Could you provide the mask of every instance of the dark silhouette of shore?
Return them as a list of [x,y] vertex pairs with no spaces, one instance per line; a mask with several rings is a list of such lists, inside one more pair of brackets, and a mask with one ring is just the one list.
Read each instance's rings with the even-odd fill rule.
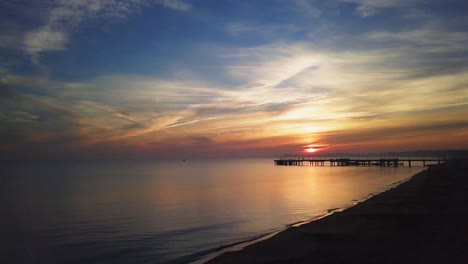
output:
[[451,160],[441,164],[432,166],[426,170],[417,174],[410,180],[393,189],[386,191],[342,212],[335,213],[329,216],[302,226],[290,228],[271,238],[249,246],[240,251],[228,252],[215,258],[207,263],[371,263],[468,263],[468,162],[464,160]]

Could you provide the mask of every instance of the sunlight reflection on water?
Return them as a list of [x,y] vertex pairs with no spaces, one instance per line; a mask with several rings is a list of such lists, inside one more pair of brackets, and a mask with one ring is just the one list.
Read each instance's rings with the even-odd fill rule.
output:
[[1,176],[3,224],[0,232],[7,247],[3,249],[2,255],[5,261],[26,262],[83,262],[117,263],[134,262],[176,263],[186,261],[183,256],[252,238],[281,229],[286,225],[309,219],[327,213],[328,209],[346,206],[373,193],[381,191],[391,184],[406,178],[419,171],[422,167],[340,167],[274,166],[271,159],[214,159],[183,162],[179,161],[78,162],[9,164],[5,165],[6,173]]

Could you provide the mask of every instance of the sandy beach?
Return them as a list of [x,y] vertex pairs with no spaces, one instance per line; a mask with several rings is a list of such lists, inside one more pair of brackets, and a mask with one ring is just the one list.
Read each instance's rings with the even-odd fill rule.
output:
[[209,261],[208,263],[367,263],[468,263],[468,161],[450,161],[439,165],[434,165],[412,177],[412,179],[390,190],[375,196],[344,211],[335,213],[329,216],[302,226],[290,228],[269,239],[249,246],[240,251],[225,253]]

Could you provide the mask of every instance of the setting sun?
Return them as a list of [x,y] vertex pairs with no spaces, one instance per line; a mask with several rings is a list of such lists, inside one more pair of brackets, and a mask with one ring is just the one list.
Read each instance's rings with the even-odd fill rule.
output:
[[312,153],[317,151],[319,149],[312,148],[308,148],[304,150],[306,151],[304,152]]

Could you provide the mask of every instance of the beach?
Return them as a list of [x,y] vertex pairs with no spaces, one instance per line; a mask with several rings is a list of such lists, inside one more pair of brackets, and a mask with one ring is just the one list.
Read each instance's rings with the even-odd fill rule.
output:
[[253,244],[239,251],[226,252],[207,262],[210,263],[386,263],[468,263],[468,161],[452,160],[441,164],[435,165],[413,176],[410,180],[343,211],[334,213],[326,217],[301,226],[288,228],[269,239]]

